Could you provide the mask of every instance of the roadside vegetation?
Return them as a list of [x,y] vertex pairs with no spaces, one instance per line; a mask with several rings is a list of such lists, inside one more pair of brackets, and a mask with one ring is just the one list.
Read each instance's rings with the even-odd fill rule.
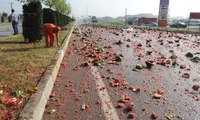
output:
[[[4,38],[0,38],[0,74],[0,110],[0,119],[16,119],[20,111],[26,103],[32,93],[36,92],[36,86],[41,77],[50,63],[51,59],[57,51],[58,47],[48,48],[45,47],[45,43],[44,38],[40,41],[33,43],[24,43],[24,39],[22,35],[15,35],[17,36],[13,36]],[[60,32],[60,43],[62,43],[62,40],[65,38],[69,31],[72,26],[72,23],[66,27],[69,28]]]
[[118,21],[112,20],[114,21],[100,21],[97,23],[96,24],[96,25],[108,28],[119,29],[124,29],[133,28],[137,29],[150,30],[166,31],[171,32],[175,32],[182,33],[187,34],[185,33],[196,34],[196,35],[200,34],[200,29],[189,29],[189,30],[186,28],[175,28],[165,27],[167,28],[159,27],[152,27],[146,26],[130,25],[125,25],[124,22]]
[[103,24],[107,24],[120,25],[124,25],[124,22],[116,20],[108,21],[104,20],[100,20],[99,22],[98,20],[98,23]]
[[4,23],[0,22],[0,26],[6,26],[10,25],[11,27],[11,23],[7,22],[2,22]]
[[140,26],[133,26],[134,28],[139,29],[147,29],[152,30],[165,31],[172,32],[185,33],[183,34],[187,33],[194,34],[199,34],[200,32],[198,29],[189,29],[189,31],[186,27],[185,29],[183,28],[174,28],[166,27],[168,28],[158,27],[154,27]]

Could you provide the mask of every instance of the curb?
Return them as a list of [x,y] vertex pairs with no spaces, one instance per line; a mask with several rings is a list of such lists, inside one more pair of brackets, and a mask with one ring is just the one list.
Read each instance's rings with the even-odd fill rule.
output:
[[65,39],[59,50],[57,52],[51,61],[50,65],[48,66],[46,71],[45,71],[44,75],[40,80],[37,86],[37,92],[32,95],[23,109],[20,114],[18,120],[40,120],[42,119],[45,108],[54,85],[60,66],[61,63],[64,57],[64,54],[67,49],[69,41],[69,40],[71,37],[75,24],[76,23],[74,23],[71,30],[68,35]]

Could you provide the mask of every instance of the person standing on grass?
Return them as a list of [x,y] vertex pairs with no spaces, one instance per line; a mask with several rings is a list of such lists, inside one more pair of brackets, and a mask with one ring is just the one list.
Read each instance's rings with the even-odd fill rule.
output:
[[62,29],[58,26],[53,25],[55,24],[49,23],[45,23],[44,25],[43,23],[42,30],[43,32],[45,37],[46,47],[53,47],[54,41],[54,35],[56,37],[57,45],[58,47],[59,45],[59,31]]
[[13,31],[14,29],[14,34],[12,35],[17,35],[18,33],[18,15],[16,14],[14,9],[12,9],[11,12],[12,12],[11,16]]

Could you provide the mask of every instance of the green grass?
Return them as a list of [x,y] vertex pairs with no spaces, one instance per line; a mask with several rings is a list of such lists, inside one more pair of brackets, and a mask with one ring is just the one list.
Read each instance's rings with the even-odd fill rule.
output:
[[0,26],[7,26],[13,24],[11,23],[10,23],[6,21],[5,22],[1,23],[3,22],[0,22]]
[[122,22],[118,20],[111,20],[107,21],[105,20],[101,20],[97,22],[100,24],[107,24],[120,25],[124,25],[124,22]]
[[[168,31],[182,33],[187,33],[198,34],[200,33],[200,29],[189,29],[189,31],[186,27],[186,29],[180,28],[172,28],[168,27],[170,28],[166,27],[168,28],[158,27],[151,27],[145,26],[131,25],[127,25],[127,27],[133,27],[137,29],[149,29],[163,31]],[[99,25],[108,26],[112,26],[110,27],[115,26],[117,26],[122,27],[120,26],[125,26],[124,23],[124,22],[117,20],[99,20],[97,24]]]
[[200,30],[198,29],[189,29],[189,31],[186,27],[185,29],[183,28],[174,28],[166,27],[168,28],[162,27],[154,27],[142,26],[138,26],[137,25],[133,26],[134,28],[139,29],[147,29],[152,30],[167,31],[171,32],[184,33],[195,34],[199,34],[200,32]]
[[[45,43],[44,39],[36,43],[24,43],[24,40],[22,35],[15,35],[17,36],[13,36],[4,38],[0,38],[0,91],[4,90],[3,91],[3,94],[0,95],[0,120],[2,115],[2,114],[5,109],[9,109],[10,110],[6,104],[2,102],[1,103],[2,98],[15,97],[17,98],[17,102],[22,101],[22,104],[19,104],[16,109],[11,109],[10,113],[14,114],[14,118],[18,115],[19,111],[18,110],[22,108],[34,90],[34,89],[47,67],[50,63],[51,59],[55,54],[58,48],[59,47],[47,48],[45,47]],[[70,29],[63,31],[60,32],[60,44],[64,38],[68,33]],[[72,24],[69,26],[68,27],[72,27]],[[56,42],[54,44],[56,47]]]

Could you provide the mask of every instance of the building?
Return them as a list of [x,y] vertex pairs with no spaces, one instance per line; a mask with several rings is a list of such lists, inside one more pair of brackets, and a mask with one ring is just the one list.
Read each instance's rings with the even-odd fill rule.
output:
[[138,20],[138,25],[141,25],[147,23],[153,22],[157,23],[157,18],[152,18],[140,17]]

